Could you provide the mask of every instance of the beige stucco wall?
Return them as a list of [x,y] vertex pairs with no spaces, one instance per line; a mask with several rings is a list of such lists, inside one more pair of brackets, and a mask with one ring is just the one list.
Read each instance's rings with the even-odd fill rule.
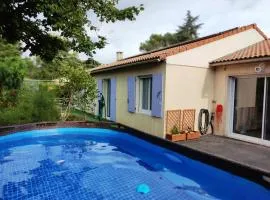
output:
[[221,40],[217,41],[171,56],[167,58],[165,92],[165,110],[182,109],[196,109],[195,128],[196,130],[198,126],[198,115],[201,108],[204,108],[210,110],[210,112],[214,111],[215,105],[212,103],[214,99],[214,87],[215,73],[209,66],[209,62],[210,62],[218,58],[248,46],[264,39],[256,30],[252,29],[232,36],[227,37]]
[[[116,77],[116,93],[117,91],[116,98],[116,121],[131,127],[160,137],[164,137],[164,118],[159,118],[153,117],[149,115],[140,113],[139,112],[133,113],[128,112],[128,104],[127,102],[128,94],[127,82],[128,76],[136,76],[149,75],[155,73],[163,73],[163,86],[165,82],[165,63],[156,63],[154,64],[146,64],[138,66],[131,66],[125,69],[120,69],[109,72],[105,72],[100,74],[93,75],[98,79],[104,79],[112,77]],[[163,90],[163,105],[164,103],[164,88]]]
[[[215,73],[212,68],[209,68],[209,62],[230,53],[248,46],[264,39],[258,32],[253,29],[231,36],[225,38],[221,40],[217,41],[168,57],[167,58],[166,63],[158,64],[146,64],[139,66],[131,66],[125,69],[119,69],[107,72],[96,74],[96,78],[106,78],[115,77],[117,82],[116,115],[116,121],[145,132],[162,137],[164,137],[165,123],[165,114],[163,118],[155,118],[146,114],[136,113],[129,113],[127,106],[127,77],[131,75],[136,76],[151,74],[161,72],[164,74],[163,79],[163,106],[164,114],[167,110],[178,109],[190,109],[195,108],[196,110],[195,129],[197,129],[198,115],[200,108],[206,108],[213,112],[215,104],[211,103],[217,98],[214,98],[215,90],[214,84],[221,84],[216,82]],[[218,101],[220,97],[221,94],[217,94]],[[223,85],[218,86],[222,89]]]
[[197,130],[198,124],[198,115],[201,108],[210,109],[212,104],[213,94],[213,89],[214,71],[210,69],[197,67],[182,66],[172,65],[168,64],[166,68],[166,82],[165,89],[166,93],[165,100],[165,109],[167,110],[182,109],[180,110],[187,109],[196,109],[195,125],[195,129]]
[[[229,77],[232,76],[263,76],[270,75],[270,62],[257,62],[255,63],[237,64],[221,66],[216,67],[215,71],[214,92],[214,96],[216,103],[216,104],[220,104],[223,105],[223,112],[222,119],[221,123],[217,126],[217,124],[215,124],[215,133],[219,135],[229,135],[231,131],[230,129],[229,122],[229,115],[228,117],[229,111],[230,99],[228,95],[230,94],[229,87]],[[265,67],[265,71],[264,72],[259,74],[255,73],[255,67],[260,65],[260,64],[264,63]],[[254,104],[254,97],[252,96],[247,97],[247,102],[244,102],[250,104]],[[251,90],[255,86],[249,86]]]
[[209,61],[212,61],[225,55],[248,46],[255,43],[263,40],[264,39],[255,29],[252,29],[236,34],[208,44],[175,55],[167,58],[167,63],[170,64],[176,64],[176,65],[180,64],[186,66],[190,66],[203,67],[208,68]]

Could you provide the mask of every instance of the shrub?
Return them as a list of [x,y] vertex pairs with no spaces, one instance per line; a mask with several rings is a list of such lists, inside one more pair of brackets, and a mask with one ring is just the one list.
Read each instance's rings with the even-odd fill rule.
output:
[[60,115],[59,111],[55,102],[55,96],[54,92],[48,90],[47,87],[41,87],[36,90],[27,87],[20,90],[18,96],[17,102],[14,107],[4,108],[0,111],[0,125],[4,125],[19,124],[34,122],[45,121],[55,121],[59,119]]
[[178,134],[179,132],[179,130],[175,124],[171,130],[171,134]]
[[70,60],[65,61],[68,63],[62,63],[62,67],[60,71],[60,76],[62,77],[60,80],[61,85],[60,90],[60,95],[63,101],[63,105],[65,108],[63,114],[63,120],[67,119],[71,112],[72,106],[84,111],[91,109],[97,95],[96,82],[94,78],[81,66],[76,61],[74,65],[71,58]]
[[34,94],[33,99],[33,107],[32,120],[36,122],[41,121],[55,121],[59,119],[60,115],[58,109],[56,105],[55,98],[55,93],[54,95],[53,91],[49,91],[47,87],[40,87],[39,91]]

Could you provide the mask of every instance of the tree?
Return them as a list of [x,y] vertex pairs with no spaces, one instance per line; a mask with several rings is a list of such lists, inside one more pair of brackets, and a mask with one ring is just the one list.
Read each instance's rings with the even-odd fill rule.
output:
[[76,54],[64,54],[64,59],[60,55],[54,63],[58,63],[59,69],[59,75],[61,84],[60,89],[60,95],[63,101],[63,105],[65,106],[65,110],[62,117],[64,121],[69,117],[72,107],[75,107],[83,111],[90,109],[93,103],[96,98],[97,93],[96,86],[96,81],[86,70],[83,63],[77,59]]
[[7,90],[16,89],[20,88],[21,84],[22,84],[26,67],[26,63],[25,60],[20,57],[20,53],[18,49],[18,46],[16,45],[9,44],[3,40],[0,40],[0,94],[1,96],[1,92],[5,89]]
[[[72,55],[67,52],[61,51],[55,58],[55,59],[51,61],[47,61],[41,60],[41,58],[37,56],[34,56],[30,58],[25,59],[27,63],[28,67],[27,68],[27,72],[25,76],[31,79],[46,80],[51,80],[59,78],[59,73],[56,73],[59,71],[58,66],[60,61],[71,56]],[[76,55],[73,59],[74,59],[82,65],[83,65],[85,69],[90,69],[100,65],[100,63],[92,58],[87,59],[86,61],[82,61],[78,59]]]
[[176,37],[178,42],[182,42],[190,40],[193,40],[198,38],[198,31],[201,27],[203,25],[202,23],[198,24],[197,23],[198,19],[199,21],[199,16],[195,16],[195,17],[192,16],[190,11],[188,9],[186,16],[186,17],[184,20],[184,24],[181,26],[179,26],[177,31],[175,34]]
[[46,80],[50,80],[57,79],[59,76],[58,69],[59,71],[56,61],[59,57],[57,55],[54,60],[50,61],[44,61],[39,57],[32,57],[33,61],[34,59],[33,65],[29,65],[27,69],[26,77],[30,78],[31,79]]
[[86,68],[90,69],[98,66],[102,64],[92,58],[90,58],[88,59],[84,62],[85,66],[85,68]]
[[83,111],[87,111],[91,109],[97,94],[96,85],[95,79],[86,71],[90,66],[100,64],[92,59],[89,59],[84,62],[78,59],[77,53],[70,53],[65,51],[61,51],[51,62],[47,62],[43,61],[38,57],[35,59],[35,63],[40,67],[33,67],[28,73],[29,78],[48,79],[57,79],[60,81],[58,93],[58,97],[60,97],[62,105],[64,109],[62,119],[65,120],[69,117],[72,108],[75,107]]
[[198,31],[201,27],[204,24],[197,24],[197,22],[199,18],[199,16],[194,17],[192,16],[190,11],[187,11],[186,17],[184,21],[183,25],[179,26],[176,32],[174,33],[167,33],[163,35],[161,34],[152,34],[149,39],[144,42],[140,44],[140,51],[149,51],[158,49],[169,46],[170,45],[198,38]]
[[87,31],[95,31],[98,29],[87,16],[90,13],[95,14],[99,21],[104,22],[114,22],[120,20],[135,20],[135,16],[143,9],[142,5],[137,7],[131,6],[120,10],[117,6],[119,0],[35,0],[7,0],[1,1],[0,8],[0,37],[5,39],[10,43],[15,43],[20,41],[24,44],[23,51],[30,50],[32,55],[38,55],[43,59],[51,61],[60,50],[72,49],[78,52],[83,52],[89,56],[95,53],[95,49],[104,47],[106,41],[105,37],[98,35],[98,39],[94,41],[88,36]]
[[27,63],[24,59],[20,57],[20,52],[18,49],[18,45],[15,45],[9,44],[5,41],[0,39],[0,109],[6,107],[8,107],[14,104],[16,100],[17,96],[17,91],[21,86],[23,82],[25,71],[26,71]]

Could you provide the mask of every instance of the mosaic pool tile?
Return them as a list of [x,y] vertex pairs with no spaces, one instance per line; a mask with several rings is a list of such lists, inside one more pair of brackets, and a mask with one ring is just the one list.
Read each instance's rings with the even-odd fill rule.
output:
[[[77,200],[180,200],[195,200],[200,199],[204,200],[223,199],[220,197],[231,197],[225,193],[221,193],[223,188],[217,186],[213,189],[209,188],[214,184],[208,184],[207,179],[214,181],[219,180],[207,172],[199,173],[196,178],[188,169],[193,167],[194,163],[179,157],[172,152],[152,151],[150,147],[144,146],[145,141],[139,144],[139,140],[126,139],[122,137],[109,136],[104,138],[100,136],[72,134],[64,135],[59,135],[25,138],[15,141],[8,141],[0,145],[0,199],[7,200],[37,200],[41,199],[52,200]],[[144,195],[135,191],[140,184],[145,184],[149,187],[150,191]],[[226,182],[227,178],[223,178],[223,171],[219,176]],[[270,194],[266,192],[265,195]]]

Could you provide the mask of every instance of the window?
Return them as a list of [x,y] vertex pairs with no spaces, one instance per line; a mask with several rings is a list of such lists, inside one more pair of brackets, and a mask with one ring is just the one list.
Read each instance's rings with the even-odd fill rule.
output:
[[152,77],[150,76],[146,76],[144,77],[139,77],[139,112],[145,113],[147,114],[151,114],[152,106],[151,108],[152,96]]

